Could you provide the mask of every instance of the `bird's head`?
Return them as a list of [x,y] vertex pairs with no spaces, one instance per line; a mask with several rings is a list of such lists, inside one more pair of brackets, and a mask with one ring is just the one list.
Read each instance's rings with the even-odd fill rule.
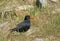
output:
[[33,17],[29,15],[26,15],[24,19],[24,20],[28,20],[33,19]]

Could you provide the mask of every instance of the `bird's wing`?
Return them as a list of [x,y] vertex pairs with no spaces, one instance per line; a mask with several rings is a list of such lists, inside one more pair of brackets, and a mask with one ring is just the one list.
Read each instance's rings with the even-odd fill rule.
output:
[[24,22],[22,22],[16,25],[18,26],[16,28],[20,29],[21,28],[24,26],[26,26],[26,23]]
[[21,26],[25,26],[25,22],[22,22],[18,24],[17,25],[15,28],[11,29],[11,31],[15,31],[21,28],[23,27]]

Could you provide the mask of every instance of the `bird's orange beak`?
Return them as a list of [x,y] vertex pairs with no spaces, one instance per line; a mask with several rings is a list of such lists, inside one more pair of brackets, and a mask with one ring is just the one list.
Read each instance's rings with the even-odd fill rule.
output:
[[34,17],[32,16],[30,16],[30,19],[34,19]]

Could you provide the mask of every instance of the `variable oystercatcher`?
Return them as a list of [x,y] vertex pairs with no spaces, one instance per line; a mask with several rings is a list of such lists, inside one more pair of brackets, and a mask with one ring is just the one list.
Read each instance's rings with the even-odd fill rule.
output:
[[42,8],[42,5],[41,0],[36,0],[36,5],[38,8]]
[[23,32],[29,31],[27,30],[30,29],[31,24],[30,19],[34,18],[29,15],[26,15],[23,21],[24,22],[22,22],[18,24],[17,24],[16,28],[11,29],[11,31]]

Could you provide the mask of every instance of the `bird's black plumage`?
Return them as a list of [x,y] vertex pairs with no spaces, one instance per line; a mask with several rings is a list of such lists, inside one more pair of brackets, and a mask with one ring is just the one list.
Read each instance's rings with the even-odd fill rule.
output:
[[42,2],[41,4],[40,0],[36,0],[36,6],[42,8]]
[[28,15],[26,15],[23,22],[19,23],[16,27],[17,28],[13,28],[11,31],[23,32],[25,32],[29,29],[31,25],[30,20],[30,16]]

